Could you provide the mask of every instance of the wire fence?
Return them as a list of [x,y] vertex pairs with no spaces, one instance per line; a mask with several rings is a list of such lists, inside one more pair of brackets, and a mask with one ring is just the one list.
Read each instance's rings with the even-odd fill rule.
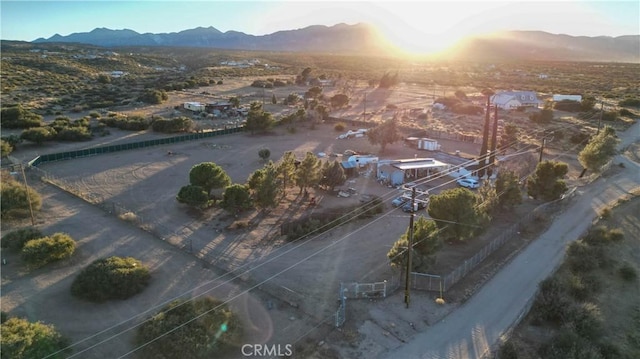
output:
[[465,277],[489,256],[497,250],[501,248],[505,243],[519,235],[525,228],[539,219],[544,213],[549,211],[552,207],[556,207],[564,199],[572,196],[575,191],[572,190],[560,199],[540,205],[524,217],[517,223],[511,226],[488,244],[481,249],[473,256],[466,260],[453,270],[445,275],[440,275],[425,273],[412,272],[410,277],[412,289],[418,290],[444,292],[448,290]]

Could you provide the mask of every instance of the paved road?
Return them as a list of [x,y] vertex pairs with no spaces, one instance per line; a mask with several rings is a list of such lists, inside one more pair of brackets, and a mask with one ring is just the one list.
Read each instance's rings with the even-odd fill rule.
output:
[[[543,235],[532,243],[490,280],[464,305],[428,330],[417,335],[408,343],[383,353],[380,357],[384,358],[459,359],[479,359],[488,354],[490,349],[508,329],[525,311],[536,292],[538,283],[550,275],[563,259],[567,244],[579,238],[588,228],[601,207],[640,187],[640,165],[618,155],[614,163],[625,162],[625,169],[616,175],[598,180],[579,189],[569,208],[560,215]],[[640,120],[621,136],[620,148],[624,148],[631,143],[640,141]]]

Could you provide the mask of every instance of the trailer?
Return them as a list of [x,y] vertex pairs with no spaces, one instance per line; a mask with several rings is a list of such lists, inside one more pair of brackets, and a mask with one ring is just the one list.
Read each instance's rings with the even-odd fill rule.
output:
[[195,112],[201,112],[205,111],[205,105],[199,102],[185,102],[183,105],[184,108]]
[[440,150],[441,146],[436,140],[427,138],[420,138],[418,141],[418,149],[426,150],[431,151],[436,151]]

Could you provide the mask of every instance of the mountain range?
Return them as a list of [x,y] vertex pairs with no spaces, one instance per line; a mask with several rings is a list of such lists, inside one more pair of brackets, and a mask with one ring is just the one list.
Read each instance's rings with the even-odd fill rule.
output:
[[[130,29],[116,30],[97,28],[90,32],[76,33],[65,36],[57,34],[47,39],[41,37],[32,43],[80,43],[108,47],[146,46],[199,47],[240,50],[278,51],[295,52],[320,52],[324,53],[382,55],[392,53],[393,47],[383,40],[374,26],[362,23],[353,25],[339,24],[332,26],[315,25],[300,29],[275,32],[271,34],[257,36],[235,31],[222,32],[213,27],[202,27],[171,33],[139,33]],[[469,37],[458,42],[439,57],[451,60],[504,61],[529,60],[615,62],[640,62],[640,35],[633,35],[614,37],[603,36],[595,37],[575,36],[552,34],[540,31],[505,31],[488,36],[482,35]]]

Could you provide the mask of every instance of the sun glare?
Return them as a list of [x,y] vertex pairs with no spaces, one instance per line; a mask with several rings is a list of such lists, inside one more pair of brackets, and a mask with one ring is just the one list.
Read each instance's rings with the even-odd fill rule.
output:
[[384,4],[379,7],[378,11],[384,12],[384,16],[377,17],[376,24],[383,36],[402,53],[411,54],[428,54],[441,53],[454,45],[486,24],[485,17],[490,14],[501,11],[499,3],[493,4],[454,1],[450,2],[397,2]]

